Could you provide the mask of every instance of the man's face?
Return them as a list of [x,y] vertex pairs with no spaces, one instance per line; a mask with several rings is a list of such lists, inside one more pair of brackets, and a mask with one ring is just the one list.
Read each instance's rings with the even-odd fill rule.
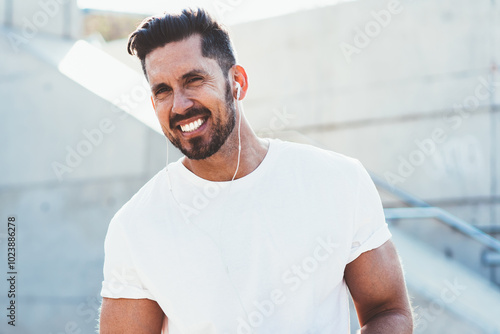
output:
[[156,113],[163,131],[167,138],[189,158],[196,160],[208,158],[219,150],[233,130],[235,123],[235,110],[231,87],[216,60],[203,57],[201,47],[201,37],[197,34],[181,41],[169,43],[162,47],[156,49],[146,56],[145,65]]

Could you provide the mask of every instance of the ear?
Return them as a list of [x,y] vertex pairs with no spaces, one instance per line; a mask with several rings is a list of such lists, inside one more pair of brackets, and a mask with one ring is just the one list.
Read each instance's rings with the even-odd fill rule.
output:
[[248,90],[248,78],[245,70],[242,66],[238,65],[234,65],[231,70],[232,74],[233,84],[233,96],[236,100],[237,96],[237,82],[241,88],[240,89],[239,100],[243,100],[245,98],[247,90]]

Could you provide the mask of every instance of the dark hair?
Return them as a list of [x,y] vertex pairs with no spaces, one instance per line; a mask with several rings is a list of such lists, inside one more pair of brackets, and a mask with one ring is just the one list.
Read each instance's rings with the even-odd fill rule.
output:
[[184,9],[181,14],[174,15],[166,13],[160,17],[156,16],[146,18],[139,26],[129,37],[127,49],[130,55],[135,55],[140,59],[145,76],[147,77],[145,65],[145,59],[148,54],[157,48],[162,47],[168,43],[182,40],[196,34],[200,34],[202,39],[202,55],[208,58],[215,59],[226,76],[231,67],[236,64],[236,61],[232,45],[227,30],[220,24],[213,19],[205,10],[199,8],[195,10],[189,9]]

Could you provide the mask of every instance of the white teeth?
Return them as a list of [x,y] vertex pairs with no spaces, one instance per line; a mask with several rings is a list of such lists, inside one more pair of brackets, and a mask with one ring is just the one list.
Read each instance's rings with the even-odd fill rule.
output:
[[192,122],[188,124],[180,126],[182,131],[185,132],[191,132],[199,128],[204,122],[204,120],[200,119],[197,120]]

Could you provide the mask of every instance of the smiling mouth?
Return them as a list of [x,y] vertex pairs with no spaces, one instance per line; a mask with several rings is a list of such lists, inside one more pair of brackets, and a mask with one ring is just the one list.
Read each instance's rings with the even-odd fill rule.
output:
[[179,125],[180,128],[183,133],[188,133],[193,132],[206,122],[206,119],[203,119],[201,118],[194,121],[184,125]]

